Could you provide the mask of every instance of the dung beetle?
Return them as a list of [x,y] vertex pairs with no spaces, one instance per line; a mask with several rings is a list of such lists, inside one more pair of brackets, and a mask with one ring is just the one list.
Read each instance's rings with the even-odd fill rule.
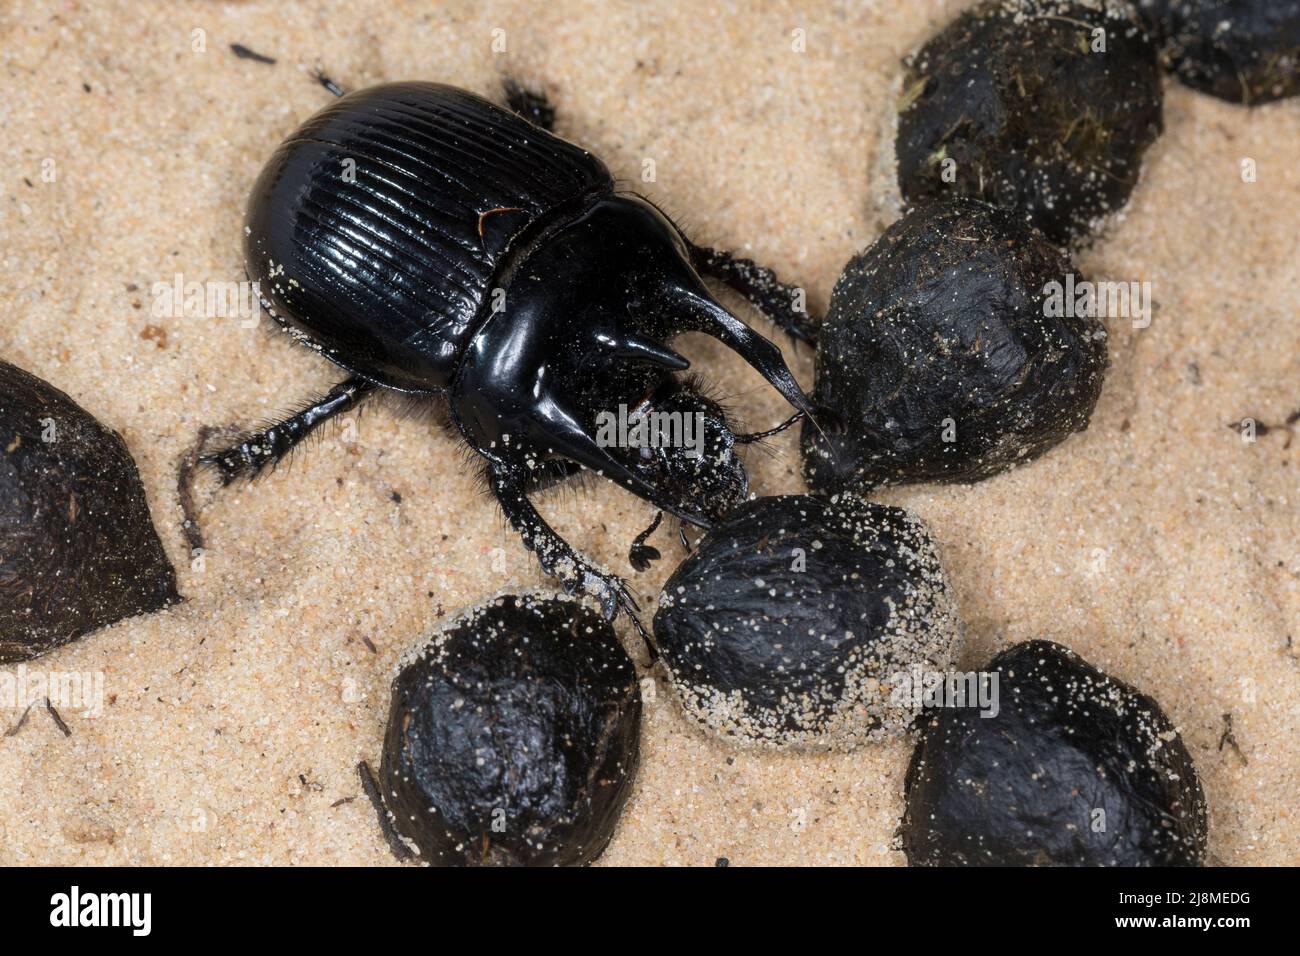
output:
[[[528,495],[584,468],[602,475],[685,522],[705,529],[748,493],[745,471],[732,446],[759,436],[733,436],[721,409],[676,376],[691,364],[665,343],[680,332],[697,331],[716,337],[756,369],[803,416],[811,407],[778,348],[716,302],[700,273],[725,281],[799,340],[812,341],[814,327],[797,307],[796,291],[753,262],[695,245],[649,200],[619,190],[602,160],[546,130],[553,112],[543,98],[507,84],[508,109],[457,87],[429,82],[395,82],[348,93],[318,77],[339,99],[307,121],[272,156],[252,188],[245,224],[245,262],[262,305],[283,329],[348,372],[350,377],[292,416],[204,460],[218,468],[225,483],[274,463],[319,425],[385,388],[417,398],[445,397],[455,431],[483,460],[488,488],[547,574],[599,601],[607,618],[637,606],[621,579],[588,563],[546,523]],[[612,447],[598,436],[596,420],[622,406],[644,413],[667,403],[701,412],[704,450]],[[654,552],[638,541],[638,560]]]

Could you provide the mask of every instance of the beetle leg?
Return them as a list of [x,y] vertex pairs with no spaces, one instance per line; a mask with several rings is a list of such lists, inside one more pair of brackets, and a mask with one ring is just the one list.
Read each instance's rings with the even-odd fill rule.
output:
[[555,109],[544,94],[538,93],[525,87],[512,78],[507,78],[502,82],[507,107],[513,112],[547,132],[553,132],[555,116]]
[[651,563],[661,558],[660,551],[647,543],[648,539],[658,528],[663,520],[664,512],[659,510],[649,527],[637,535],[629,551],[628,559],[630,564],[639,572],[643,572],[649,569]]
[[318,68],[313,71],[313,76],[320,85],[333,95],[337,97],[341,97],[345,95],[347,91]]
[[737,257],[726,251],[690,244],[693,266],[702,274],[719,280],[738,293],[795,340],[813,344],[817,342],[819,324],[813,321],[802,306],[805,294],[800,288],[780,281],[771,269],[761,266],[749,259]]
[[252,478],[266,466],[277,462],[322,423],[355,407],[376,388],[375,384],[355,376],[337,385],[324,397],[314,402],[288,418],[264,430],[246,437],[234,446],[218,453],[201,456],[200,463],[215,467],[220,473],[224,485],[240,476]]
[[622,580],[616,576],[596,569],[552,529],[527,497],[529,477],[507,466],[494,464],[488,467],[487,478],[491,490],[513,528],[520,534],[526,548],[535,552],[544,572],[559,579],[567,593],[581,592],[595,598],[600,604],[605,617],[612,620],[622,608],[635,622],[638,605]]

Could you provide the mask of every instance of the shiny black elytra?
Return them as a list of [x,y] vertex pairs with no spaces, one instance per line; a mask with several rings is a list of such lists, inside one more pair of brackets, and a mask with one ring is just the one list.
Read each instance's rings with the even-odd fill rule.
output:
[[[545,101],[509,85],[510,111],[467,91],[435,83],[405,82],[348,93],[305,123],[273,155],[252,189],[245,228],[246,268],[271,316],[292,335],[352,374],[318,402],[207,460],[228,482],[276,462],[316,427],[380,389],[447,399],[452,421],[464,440],[484,459],[488,486],[525,544],[566,588],[597,597],[607,617],[636,605],[620,579],[593,567],[552,530],[527,498],[529,493],[586,467],[685,521],[705,529],[749,490],[745,473],[731,446],[754,436],[732,436],[721,409],[675,375],[690,364],[664,343],[689,329],[713,335],[741,355],[802,414],[810,405],[776,347],[719,305],[699,278],[700,271],[727,282],[800,340],[812,341],[812,327],[794,305],[794,290],[754,263],[693,245],[651,202],[617,190],[601,160],[543,128],[552,115]],[[679,449],[633,450],[606,447],[596,439],[596,414],[619,406],[694,409],[706,414],[707,454],[688,463]]]

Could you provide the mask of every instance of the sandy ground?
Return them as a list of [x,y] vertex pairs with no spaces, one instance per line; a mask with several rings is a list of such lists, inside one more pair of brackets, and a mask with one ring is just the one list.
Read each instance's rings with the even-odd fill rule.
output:
[[[0,739],[0,863],[391,863],[351,768],[379,751],[393,661],[445,616],[502,588],[538,585],[541,573],[478,489],[453,440],[424,422],[376,404],[255,486],[200,496],[207,551],[193,563],[181,531],[176,465],[203,425],[254,424],[324,390],[340,374],[306,351],[235,319],[153,316],[155,282],[239,280],[242,205],[256,172],[280,139],[328,100],[304,70],[317,62],[348,87],[409,77],[447,81],[494,96],[507,73],[543,87],[560,106],[559,132],[599,152],[619,177],[639,179],[643,158],[655,159],[658,181],[641,187],[705,242],[746,251],[807,288],[819,312],[843,263],[886,224],[871,176],[899,58],[963,5],[930,2],[656,4],[566,2],[349,3],[7,3],[0,14],[0,209],[0,354],[57,385],[125,437],[139,464],[159,530],[178,571],[184,605],[108,628],[28,665],[28,670],[103,672],[107,701],[98,719],[68,714],[69,738],[38,708],[17,735]],[[1158,309],[1149,329],[1111,322],[1112,368],[1092,428],[1033,465],[973,487],[896,489],[881,498],[917,510],[940,542],[970,634],[967,667],[1009,642],[1048,636],[1157,697],[1181,729],[1209,794],[1213,858],[1231,864],[1300,863],[1300,652],[1299,443],[1280,427],[1247,444],[1230,425],[1248,415],[1275,427],[1300,406],[1300,266],[1295,225],[1300,218],[1300,100],[1248,111],[1169,86],[1165,126],[1126,213],[1079,263],[1091,277],[1151,281]],[[759,755],[707,741],[685,723],[662,688],[647,710],[642,774],[606,864],[903,863],[891,844],[909,746],[903,742],[837,755]],[[627,544],[653,512],[608,484],[554,493],[545,506],[563,532],[625,574]],[[720,348],[688,341],[692,355],[755,426],[783,418],[780,400]],[[795,437],[749,459],[758,494],[800,490]],[[672,561],[633,580],[647,607]],[[277,58],[274,66],[234,57],[232,41]],[[811,356],[802,348],[794,368],[810,384]],[[1243,183],[1239,162],[1254,159],[1258,181]],[[1219,745],[1228,713],[1238,747]]]

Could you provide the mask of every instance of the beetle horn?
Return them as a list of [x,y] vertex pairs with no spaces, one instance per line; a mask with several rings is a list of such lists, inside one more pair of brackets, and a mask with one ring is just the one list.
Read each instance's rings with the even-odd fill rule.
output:
[[601,474],[638,496],[680,519],[707,530],[712,526],[712,522],[700,515],[686,511],[677,504],[667,499],[662,490],[653,485],[609,453],[583,425],[579,418],[560,402],[551,399],[542,401],[538,419],[545,443],[551,452]]
[[652,339],[630,335],[611,343],[614,353],[622,357],[644,360],[674,371],[684,371],[690,367],[690,362],[674,350]]
[[707,295],[683,289],[689,307],[691,328],[716,338],[739,355],[768,381],[794,408],[813,420],[812,404],[789,369],[779,348],[733,315]]

